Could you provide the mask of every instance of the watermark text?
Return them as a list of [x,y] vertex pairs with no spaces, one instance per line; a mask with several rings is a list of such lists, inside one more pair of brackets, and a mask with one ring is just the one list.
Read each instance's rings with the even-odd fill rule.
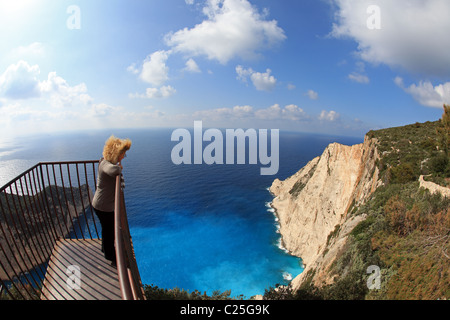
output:
[[81,289],[81,272],[80,267],[75,265],[70,265],[72,266],[68,266],[66,270],[66,275],[67,273],[68,277],[66,280],[66,284],[68,289],[73,290],[77,290]]
[[66,23],[66,25],[69,30],[72,30],[81,29],[81,11],[79,6],[75,5],[71,5],[67,7],[66,13],[71,15],[67,18]]
[[[193,155],[193,164],[228,164],[241,164],[246,164],[248,157],[248,164],[255,165],[259,163],[266,167],[261,167],[260,172],[261,175],[273,175],[277,173],[279,169],[279,129],[270,129],[270,155],[269,152],[269,135],[267,129],[259,129],[258,132],[254,129],[225,129],[225,144],[223,132],[218,129],[208,129],[203,132],[202,121],[194,121],[193,140],[190,132],[186,129],[177,129],[172,132],[171,140],[180,142],[172,148],[171,159],[173,163],[177,165],[184,164],[192,164],[192,153]],[[203,142],[211,142],[204,147]]]
[[368,277],[367,282],[367,286],[369,290],[378,289],[382,288],[381,287],[381,278],[380,267],[379,267],[375,265],[372,265],[368,267],[366,271],[367,274],[372,274]]
[[370,30],[380,30],[381,28],[381,10],[379,6],[377,5],[370,5],[367,9],[366,11],[369,16],[366,21],[367,28]]

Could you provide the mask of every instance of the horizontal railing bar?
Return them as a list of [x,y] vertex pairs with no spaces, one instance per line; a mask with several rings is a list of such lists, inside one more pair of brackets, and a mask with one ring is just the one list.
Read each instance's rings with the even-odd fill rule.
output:
[[49,162],[40,162],[23,172],[19,175],[14,178],[10,181],[5,184],[0,188],[0,192],[2,192],[11,184],[15,181],[21,178],[36,168],[43,165],[57,165],[78,164],[82,164],[86,163],[90,164],[94,164],[99,162],[99,160],[89,160],[85,161],[79,160],[81,161],[69,161]]
[[22,173],[18,176],[17,176],[7,183],[0,188],[0,193],[6,190],[6,188],[12,184],[19,179],[20,179],[36,168],[39,167],[40,164],[37,164]]
[[98,160],[90,160],[82,161],[84,160],[81,160],[77,161],[61,161],[51,162],[53,161],[47,162],[40,162],[36,165],[59,165],[76,164],[93,163],[97,163],[100,161]]

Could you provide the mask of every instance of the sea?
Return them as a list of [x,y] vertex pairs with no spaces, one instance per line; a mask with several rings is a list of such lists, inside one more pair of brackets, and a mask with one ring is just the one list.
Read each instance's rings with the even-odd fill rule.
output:
[[363,137],[344,137],[284,131],[279,132],[279,171],[274,175],[261,175],[261,164],[192,164],[174,164],[171,157],[172,149],[179,143],[170,139],[174,129],[133,129],[101,130],[37,135],[14,138],[0,138],[0,186],[5,184],[21,173],[39,162],[48,161],[95,160],[100,158],[105,140],[111,135],[132,140],[132,146],[122,163],[125,183],[125,198],[130,230],[142,283],[168,289],[178,288],[192,292],[196,290],[209,295],[218,292],[230,291],[230,296],[247,299],[255,295],[262,295],[265,291],[278,285],[285,285],[304,270],[301,257],[292,256],[282,246],[276,214],[270,205],[273,197],[268,188],[276,178],[283,180],[294,174],[315,157],[321,155],[328,144],[334,142],[351,145],[363,142]]

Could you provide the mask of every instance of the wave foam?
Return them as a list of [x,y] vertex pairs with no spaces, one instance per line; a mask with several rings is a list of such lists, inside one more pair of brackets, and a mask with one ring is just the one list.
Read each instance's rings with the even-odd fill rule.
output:
[[280,237],[277,242],[277,246],[280,250],[284,251],[284,252],[289,254],[289,251],[283,246],[282,242],[282,238]]
[[292,274],[289,274],[291,273],[285,271],[284,273],[283,271],[283,279],[287,281],[291,281],[293,279]]

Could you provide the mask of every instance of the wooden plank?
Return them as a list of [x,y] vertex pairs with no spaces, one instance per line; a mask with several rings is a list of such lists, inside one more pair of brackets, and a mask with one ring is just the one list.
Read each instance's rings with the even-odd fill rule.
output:
[[111,262],[105,259],[101,250],[101,240],[97,239],[91,240],[84,240],[64,239],[58,241],[53,250],[43,285],[41,299],[46,300],[122,300],[116,267],[111,267]]

